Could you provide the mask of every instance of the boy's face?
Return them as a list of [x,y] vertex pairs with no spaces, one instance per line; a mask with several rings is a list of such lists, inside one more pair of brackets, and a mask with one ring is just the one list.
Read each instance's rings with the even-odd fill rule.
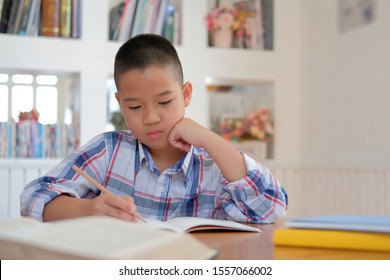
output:
[[192,92],[192,85],[186,82],[183,86],[177,82],[170,68],[164,68],[155,66],[151,66],[143,70],[135,69],[120,75],[118,81],[116,97],[118,101],[128,127],[139,141],[153,150],[163,149],[167,147],[171,147],[167,140],[168,136],[172,129],[184,116],[185,107],[190,104]]

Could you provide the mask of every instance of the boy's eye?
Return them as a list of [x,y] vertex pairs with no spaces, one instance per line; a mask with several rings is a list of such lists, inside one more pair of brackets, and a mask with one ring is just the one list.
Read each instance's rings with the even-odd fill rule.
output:
[[169,104],[172,100],[171,98],[171,100],[160,102],[159,103],[159,104],[164,105],[165,105]]
[[141,108],[141,106],[129,106],[128,108],[131,110],[136,110]]

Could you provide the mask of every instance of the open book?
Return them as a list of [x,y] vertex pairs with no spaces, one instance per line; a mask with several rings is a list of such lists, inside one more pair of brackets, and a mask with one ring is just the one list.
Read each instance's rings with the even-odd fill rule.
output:
[[191,235],[158,229],[147,223],[132,223],[113,218],[102,216],[92,216],[65,220],[48,223],[42,223],[29,218],[24,218],[0,221],[0,259],[142,259],[210,259],[216,255],[217,251],[208,247]]
[[151,226],[156,228],[169,230],[174,231],[180,233],[200,231],[207,230],[224,230],[241,231],[256,232],[260,232],[260,229],[236,222],[228,220],[224,220],[212,219],[196,217],[178,217],[166,221],[162,221],[153,219],[145,219],[146,223]]

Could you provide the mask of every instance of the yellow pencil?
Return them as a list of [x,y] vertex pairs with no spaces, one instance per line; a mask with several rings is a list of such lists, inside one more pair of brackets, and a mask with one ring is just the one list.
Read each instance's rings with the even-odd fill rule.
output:
[[[81,175],[96,187],[103,193],[108,193],[110,192],[99,183],[91,177],[84,171],[79,168],[78,166],[74,165],[71,168]],[[136,218],[141,221],[146,222],[139,213],[135,213]]]

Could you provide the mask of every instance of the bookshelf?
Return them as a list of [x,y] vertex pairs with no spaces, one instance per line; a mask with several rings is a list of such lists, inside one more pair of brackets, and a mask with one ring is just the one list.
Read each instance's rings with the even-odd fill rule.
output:
[[[273,159],[293,159],[296,155],[295,149],[283,146],[279,143],[280,136],[288,136],[297,126],[282,126],[287,119],[295,120],[284,113],[286,104],[293,104],[296,109],[300,107],[292,102],[295,98],[282,92],[299,93],[299,85],[295,84],[296,74],[289,74],[297,71],[292,65],[300,58],[290,54],[299,46],[290,43],[289,37],[278,36],[278,29],[275,29],[275,49],[271,51],[236,49],[221,49],[208,46],[208,33],[204,22],[204,18],[209,8],[208,1],[187,0],[173,2],[181,9],[181,44],[176,46],[183,64],[185,80],[190,80],[194,86],[194,94],[191,106],[186,111],[187,116],[193,118],[203,125],[210,128],[210,100],[206,85],[208,77],[237,81],[249,81],[259,84],[264,82],[273,84],[269,92],[272,96],[275,130],[274,155]],[[36,73],[70,73],[75,74],[79,77],[80,105],[80,145],[84,144],[95,135],[105,130],[107,123],[107,80],[111,78],[113,73],[113,59],[122,42],[109,40],[109,11],[119,2],[115,0],[96,1],[84,0],[82,4],[81,24],[82,36],[78,39],[23,36],[19,36],[12,34],[0,34],[0,44],[2,48],[1,70],[30,70]],[[294,11],[299,11],[299,5],[281,4],[275,1],[275,25],[280,30],[292,24],[298,24],[297,19],[284,10],[287,8]]]
[[[272,158],[261,162],[268,166],[294,164],[299,163],[301,152],[299,148],[302,133],[300,113],[302,105],[301,94],[301,49],[300,36],[302,4],[298,1],[275,1],[274,13],[275,17],[274,49],[270,51],[208,47],[208,33],[204,23],[204,18],[208,10],[208,1],[186,0],[178,2],[182,13],[181,44],[176,46],[184,68],[184,79],[193,83],[194,90],[191,104],[186,111],[186,115],[207,127],[211,127],[210,117],[212,105],[207,87],[210,76],[214,82],[232,83],[241,82],[252,83],[261,88],[271,96],[275,134]],[[81,23],[82,36],[78,39],[38,36],[20,36],[12,34],[0,34],[1,57],[0,62],[0,69],[15,72],[27,70],[36,74],[58,73],[76,75],[78,82],[80,113],[79,117],[80,129],[80,145],[84,144],[97,134],[105,131],[107,124],[107,81],[113,77],[114,57],[122,42],[109,40],[109,11],[117,2],[113,0],[82,0]],[[5,182],[0,189],[0,217],[9,217],[18,215],[19,196],[20,189],[30,180],[43,174],[62,159],[15,159],[0,159],[0,178],[5,178]]]

